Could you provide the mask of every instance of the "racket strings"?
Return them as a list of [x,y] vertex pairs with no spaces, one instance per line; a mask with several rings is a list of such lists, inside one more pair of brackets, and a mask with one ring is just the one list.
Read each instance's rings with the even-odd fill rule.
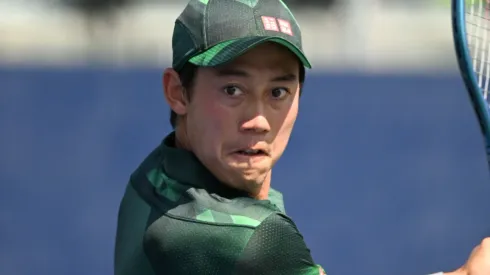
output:
[[[482,28],[482,30],[490,31],[490,27],[482,27],[477,25],[477,24],[470,22],[466,22],[466,26],[467,25],[474,27],[478,27]],[[479,39],[483,39],[483,38],[478,36],[474,34],[468,34],[466,35],[471,36]],[[480,21],[481,20],[483,19],[482,17],[478,17]]]
[[490,82],[490,34],[489,36],[490,28],[490,0],[467,0],[466,19],[467,38],[471,56],[473,61],[473,69],[477,76],[477,81],[485,99],[488,103],[488,97]]

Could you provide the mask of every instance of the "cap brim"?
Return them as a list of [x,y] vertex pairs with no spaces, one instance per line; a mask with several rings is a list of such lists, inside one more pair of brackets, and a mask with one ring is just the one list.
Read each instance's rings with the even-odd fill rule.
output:
[[253,48],[265,42],[274,42],[286,47],[296,55],[305,67],[311,69],[312,67],[310,63],[302,51],[297,47],[285,39],[277,37],[245,37],[243,38],[235,39],[222,42],[199,54],[189,59],[189,62],[195,65],[204,67],[221,65],[229,62]]

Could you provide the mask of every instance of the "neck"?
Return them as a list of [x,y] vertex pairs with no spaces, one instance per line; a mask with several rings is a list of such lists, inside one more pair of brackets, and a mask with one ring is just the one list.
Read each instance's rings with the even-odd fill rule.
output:
[[187,134],[184,129],[183,127],[176,127],[175,132],[175,147],[182,149],[189,150],[187,151],[192,151],[191,148]]
[[258,200],[264,200],[268,199],[268,195],[270,190],[271,180],[271,176],[272,170],[271,172],[270,170],[265,179],[256,192],[250,194],[250,197],[254,198]]

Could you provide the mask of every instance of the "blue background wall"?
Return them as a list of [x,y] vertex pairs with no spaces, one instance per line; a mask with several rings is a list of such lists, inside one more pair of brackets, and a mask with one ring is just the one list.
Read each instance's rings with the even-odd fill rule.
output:
[[[324,73],[310,76],[301,103],[300,116],[287,152],[276,168],[272,185],[284,192],[287,210],[297,223],[317,262],[323,265],[330,275],[369,274],[420,274],[453,269],[464,263],[472,248],[485,236],[490,236],[490,181],[478,128],[459,75],[373,75]],[[130,173],[169,130],[168,113],[161,91],[160,71],[151,69],[133,69],[67,68],[61,69],[0,69],[0,274],[38,274],[61,275],[111,274],[114,239],[118,205]]]

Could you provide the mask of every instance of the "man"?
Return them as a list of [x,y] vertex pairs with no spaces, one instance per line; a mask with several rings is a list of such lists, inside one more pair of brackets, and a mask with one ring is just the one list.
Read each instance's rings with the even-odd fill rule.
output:
[[[282,274],[301,275],[325,274],[323,269],[313,261],[309,250],[294,223],[285,213],[281,194],[271,187],[272,168],[285,150],[298,113],[298,105],[306,68],[312,68],[302,50],[300,29],[286,5],[278,0],[191,0],[176,22],[173,37],[173,66],[165,71],[163,78],[164,95],[172,111],[171,122],[175,129],[143,162],[132,175],[120,207],[115,256],[115,274]],[[488,241],[472,257],[468,264],[453,274],[488,275]]]

